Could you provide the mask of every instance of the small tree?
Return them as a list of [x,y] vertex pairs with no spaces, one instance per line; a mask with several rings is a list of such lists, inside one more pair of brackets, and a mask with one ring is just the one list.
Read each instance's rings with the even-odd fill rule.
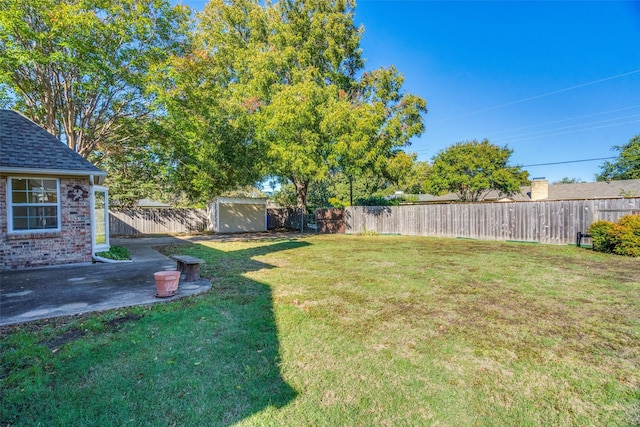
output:
[[528,181],[528,173],[517,166],[513,167],[506,165],[513,151],[507,148],[494,145],[486,139],[480,142],[476,140],[458,143],[440,152],[435,156],[425,187],[426,191],[433,194],[440,195],[450,192],[456,193],[461,201],[482,201],[491,190],[496,190],[503,195],[512,195],[519,191],[521,185],[525,185]]
[[628,143],[621,146],[614,146],[613,149],[619,152],[619,158],[612,162],[605,162],[601,167],[601,173],[596,175],[596,180],[601,181],[635,179],[640,179],[640,135],[635,135]]

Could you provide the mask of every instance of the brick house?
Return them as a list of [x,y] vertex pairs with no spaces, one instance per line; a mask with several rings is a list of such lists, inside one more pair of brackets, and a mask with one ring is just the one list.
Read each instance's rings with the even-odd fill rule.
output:
[[17,269],[66,263],[90,262],[95,252],[108,249],[108,193],[105,187],[100,186],[106,178],[106,174],[35,123],[15,111],[0,109],[0,270]]

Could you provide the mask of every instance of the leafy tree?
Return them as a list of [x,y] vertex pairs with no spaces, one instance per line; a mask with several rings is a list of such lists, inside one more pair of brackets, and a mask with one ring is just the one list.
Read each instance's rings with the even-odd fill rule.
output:
[[601,181],[635,179],[640,179],[640,135],[635,135],[628,143],[621,146],[614,146],[613,149],[619,152],[618,159],[612,162],[607,161],[602,165],[600,174],[596,174],[596,180]]
[[571,177],[573,178],[565,177],[563,177],[563,178],[557,181],[553,182],[553,184],[569,184],[580,183],[584,183],[585,181],[580,178]]
[[122,130],[128,120],[144,120],[154,113],[146,89],[151,70],[162,65],[168,55],[181,51],[187,29],[188,9],[182,6],[171,6],[167,0],[152,0],[140,2],[136,0],[0,0],[0,93],[0,97],[8,100],[9,107],[20,111],[66,142],[69,147],[86,157],[102,144],[122,144],[130,136]]
[[[172,121],[170,128],[176,131],[177,150],[187,155],[176,156],[175,173],[202,190],[195,197],[204,197],[228,182],[240,179],[252,180],[261,175],[276,175],[291,182],[296,191],[296,206],[305,208],[310,184],[324,180],[331,174],[339,171],[353,177],[372,169],[382,173],[389,157],[423,129],[421,114],[426,111],[424,99],[401,92],[403,78],[395,68],[381,69],[357,77],[363,66],[359,44],[362,31],[353,24],[354,0],[294,0],[266,3],[256,0],[211,0],[201,15],[191,55],[175,62],[171,76],[167,79],[164,100]],[[219,169],[226,161],[231,167],[221,181]]]
[[512,151],[506,147],[500,147],[492,144],[486,139],[480,142],[476,140],[468,142],[461,142],[441,151],[434,157],[426,188],[429,193],[440,195],[449,192],[456,193],[461,201],[482,201],[491,190],[496,190],[505,195],[510,195],[519,191],[521,185],[527,184],[528,172],[522,170],[518,167],[507,166]]
[[158,156],[155,144],[150,143],[158,138],[155,131],[155,122],[148,120],[135,120],[129,119],[122,122],[117,138],[122,142],[101,144],[89,155],[89,160],[108,173],[105,185],[109,187],[109,195],[112,205],[122,207],[134,207],[138,200],[145,198],[162,201],[167,201],[168,197],[166,181],[162,165],[158,161]]
[[401,152],[397,155],[389,160],[390,173],[388,175],[391,183],[396,190],[400,190],[409,194],[418,194],[422,192],[431,167],[429,163],[422,161],[417,161],[417,154],[408,154]]

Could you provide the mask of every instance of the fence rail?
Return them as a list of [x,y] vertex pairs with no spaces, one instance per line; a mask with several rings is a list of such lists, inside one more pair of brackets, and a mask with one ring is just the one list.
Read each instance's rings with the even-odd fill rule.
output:
[[207,231],[209,224],[209,218],[206,209],[182,209],[176,208],[146,209],[109,209],[109,234],[112,236],[133,236],[151,234],[189,233]]
[[467,203],[420,205],[409,205],[393,207],[348,207],[345,212],[347,233],[359,233],[365,231],[395,234],[469,238],[488,240],[506,240],[529,241],[552,244],[561,244],[574,243],[578,232],[585,232],[594,221],[601,220],[615,221],[622,216],[640,211],[640,198],[614,199],[493,203]]

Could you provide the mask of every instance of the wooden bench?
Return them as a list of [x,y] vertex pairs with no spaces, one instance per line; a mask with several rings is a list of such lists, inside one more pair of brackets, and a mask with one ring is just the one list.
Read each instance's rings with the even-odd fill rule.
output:
[[177,265],[176,269],[182,273],[185,273],[186,276],[184,282],[191,282],[200,280],[200,264],[205,262],[203,260],[192,256],[184,255],[174,255],[170,257],[177,261]]

